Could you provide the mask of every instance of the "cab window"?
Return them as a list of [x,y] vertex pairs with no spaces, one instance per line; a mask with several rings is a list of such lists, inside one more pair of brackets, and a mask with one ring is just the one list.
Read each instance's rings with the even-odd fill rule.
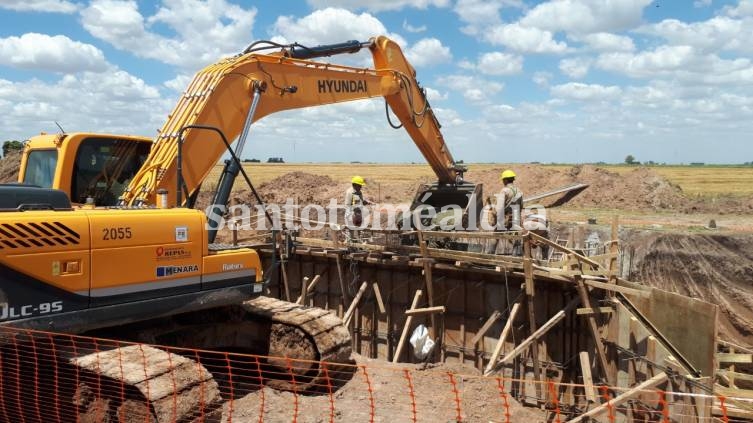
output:
[[24,184],[35,185],[44,188],[52,188],[57,160],[57,150],[53,149],[47,150],[34,150],[30,152],[27,158],[26,167],[23,179]]
[[109,206],[116,205],[119,198],[130,181],[146,159],[150,147],[149,143],[130,140],[107,138],[89,138],[82,141],[78,149],[73,171],[71,191],[72,201],[82,203],[86,202],[87,197],[92,197],[96,206]]

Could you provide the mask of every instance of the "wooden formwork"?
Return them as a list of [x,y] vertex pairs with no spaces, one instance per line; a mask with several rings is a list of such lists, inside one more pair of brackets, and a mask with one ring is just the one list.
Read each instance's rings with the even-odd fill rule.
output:
[[[419,246],[394,246],[362,245],[345,248],[336,243],[317,239],[298,239],[294,251],[288,251],[270,286],[272,296],[285,298],[284,279],[294,302],[297,297],[306,304],[333,310],[346,319],[354,341],[354,351],[367,357],[402,362],[418,362],[405,338],[420,324],[426,325],[437,346],[425,361],[454,362],[473,366],[489,375],[504,375],[507,389],[522,402],[540,406],[556,403],[576,416],[590,409],[597,419],[607,409],[599,410],[600,404],[613,397],[630,406],[617,407],[617,420],[627,421],[661,405],[654,394],[630,390],[643,384],[654,390],[707,394],[713,391],[717,306],[618,279],[616,242],[607,255],[588,257],[535,235],[475,234],[480,239],[498,238],[523,243],[523,257],[453,251],[429,247],[431,238],[456,239],[469,234],[419,232]],[[692,397],[672,398],[671,406],[683,408],[676,421],[693,421],[710,416],[712,403]],[[533,259],[532,248],[546,244],[562,253],[560,262],[549,262]],[[560,388],[554,392],[546,388],[551,380]],[[271,260],[272,250],[262,250],[268,264]],[[687,333],[695,334],[691,343],[681,337]]]

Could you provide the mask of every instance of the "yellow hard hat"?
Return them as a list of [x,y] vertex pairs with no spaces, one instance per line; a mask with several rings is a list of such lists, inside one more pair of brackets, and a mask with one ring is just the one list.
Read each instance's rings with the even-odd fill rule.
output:
[[515,178],[516,176],[516,175],[513,171],[508,169],[502,172],[500,178],[501,179]]
[[353,176],[351,180],[351,183],[363,186],[366,185],[365,182],[364,178],[363,178],[360,176]]

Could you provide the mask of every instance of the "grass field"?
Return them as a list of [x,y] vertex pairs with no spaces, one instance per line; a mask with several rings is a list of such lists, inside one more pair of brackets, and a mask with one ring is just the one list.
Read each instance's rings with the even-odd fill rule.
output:
[[[385,183],[394,182],[414,182],[419,180],[432,181],[434,176],[430,166],[422,164],[369,164],[323,163],[291,163],[281,164],[249,163],[244,166],[256,186],[288,173],[298,171],[313,174],[329,176],[339,183],[346,183],[354,173],[369,179],[375,179]],[[653,166],[653,170],[673,183],[677,184],[690,196],[712,197],[722,195],[743,196],[753,196],[753,167],[713,166]],[[636,166],[618,165],[602,166],[611,171],[624,174],[635,170]],[[505,167],[505,164],[469,164],[470,168],[477,171]],[[210,185],[217,180],[221,167],[217,166],[209,177]],[[567,169],[570,165],[541,165],[555,169]],[[244,184],[238,183],[239,188]]]

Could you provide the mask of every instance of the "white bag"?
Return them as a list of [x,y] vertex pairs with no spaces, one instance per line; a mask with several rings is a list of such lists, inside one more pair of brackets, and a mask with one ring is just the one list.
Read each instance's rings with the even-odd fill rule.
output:
[[417,359],[422,360],[426,358],[432,350],[435,344],[435,343],[429,336],[428,329],[421,323],[413,332],[410,338],[410,342],[413,347],[413,351],[414,355]]

